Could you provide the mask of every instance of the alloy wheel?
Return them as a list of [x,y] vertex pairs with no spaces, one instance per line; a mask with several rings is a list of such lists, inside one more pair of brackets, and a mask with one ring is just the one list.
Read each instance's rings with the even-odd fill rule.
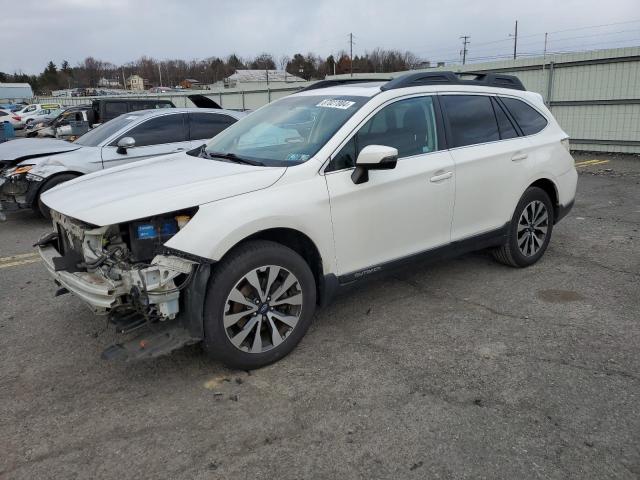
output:
[[235,285],[227,296],[223,317],[224,329],[231,343],[240,350],[249,353],[263,353],[280,345],[296,327],[302,313],[303,297],[299,281],[293,273],[283,267],[272,265],[265,265],[248,272]]
[[518,222],[517,231],[517,243],[520,251],[525,257],[530,257],[538,253],[544,244],[547,235],[549,224],[549,215],[546,207],[544,203],[538,200],[534,200],[527,205],[523,210]]

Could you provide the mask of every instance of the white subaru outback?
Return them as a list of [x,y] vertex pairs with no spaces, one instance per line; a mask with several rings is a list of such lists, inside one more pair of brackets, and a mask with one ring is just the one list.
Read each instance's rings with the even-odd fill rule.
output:
[[573,206],[577,177],[567,138],[537,93],[527,92],[517,78],[498,74],[478,74],[470,78],[447,72],[408,74],[387,82],[324,81],[266,106],[237,122],[200,148],[87,175],[50,190],[41,198],[52,210],[54,231],[37,242],[42,258],[59,287],[58,294],[73,292],[99,314],[107,314],[124,339],[103,352],[103,357],[132,359],[157,356],[189,343],[203,342],[207,352],[231,366],[250,370],[273,362],[290,352],[307,331],[317,306],[325,304],[340,288],[403,264],[491,247],[498,261],[514,267],[527,267],[540,259],[548,246],[554,226]]

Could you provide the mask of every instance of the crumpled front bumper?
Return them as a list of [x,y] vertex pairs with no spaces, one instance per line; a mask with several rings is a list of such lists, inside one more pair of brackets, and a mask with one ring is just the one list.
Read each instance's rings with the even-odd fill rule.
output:
[[[170,255],[157,255],[148,265],[138,268],[129,268],[112,265],[83,270],[74,267],[83,261],[73,252],[63,255],[59,252],[58,234],[52,233],[41,238],[37,245],[39,253],[48,272],[58,284],[84,301],[96,315],[107,314],[116,307],[121,306],[138,310],[143,309],[160,319],[171,319],[176,317],[180,309],[179,303],[180,291],[188,283],[197,267],[197,262]],[[178,288],[173,280],[180,276],[187,276],[184,285]]]
[[107,278],[100,273],[56,271],[53,261],[53,258],[61,256],[54,246],[49,245],[38,247],[39,253],[49,273],[60,285],[86,302],[96,314],[106,314],[108,310],[120,304],[120,296],[126,293],[121,282],[117,283]]

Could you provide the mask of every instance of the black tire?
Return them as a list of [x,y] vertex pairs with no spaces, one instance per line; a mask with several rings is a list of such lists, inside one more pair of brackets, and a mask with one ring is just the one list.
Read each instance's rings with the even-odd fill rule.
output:
[[77,178],[77,175],[69,173],[62,173],[64,174],[59,174],[51,178],[45,182],[38,193],[36,201],[37,211],[46,219],[50,220],[51,218],[50,209],[43,203],[41,199],[41,195],[48,190],[62,183],[66,182],[75,178]]
[[[290,353],[307,331],[312,321],[316,303],[316,286],[314,276],[307,262],[296,252],[280,244],[270,241],[257,240],[244,243],[232,250],[222,261],[217,264],[209,282],[204,312],[204,348],[209,355],[230,367],[245,370],[260,368],[276,361]],[[249,273],[264,266],[276,266],[283,276],[276,279],[266,294],[275,293],[289,275],[293,275],[298,282],[277,297],[282,298],[286,295],[296,296],[295,292],[302,292],[302,303],[299,307],[291,305],[281,305],[273,308],[280,315],[279,309],[296,309],[297,322],[289,332],[288,325],[278,323],[267,316],[269,312],[262,314],[263,303],[255,307],[257,312],[248,314],[232,326],[225,327],[224,320],[228,308],[236,307],[240,304],[230,303],[228,298],[233,290],[238,291]],[[249,349],[249,346],[235,347],[230,338],[233,329],[255,332],[254,328],[248,328],[253,316],[257,326],[258,333],[249,334],[246,338],[248,342],[259,334],[260,353],[251,353],[240,348]],[[273,326],[277,323],[278,328],[288,331],[282,343],[269,342],[273,335]],[[248,282],[243,287],[248,293],[242,295],[259,295],[253,287],[247,286]],[[265,270],[262,280],[266,281],[269,270]],[[239,313],[243,313],[245,307],[240,306]],[[263,334],[268,339],[265,347]],[[263,289],[267,290],[266,285],[261,283]],[[270,302],[265,302],[268,310]]]
[[[547,193],[538,187],[529,187],[522,196],[515,210],[508,229],[507,239],[504,245],[493,250],[493,256],[499,262],[512,267],[521,268],[529,266],[537,262],[544,254],[547,248],[552,234],[554,219],[554,212],[552,203]],[[542,228],[525,226],[522,222],[526,207],[530,209],[526,215],[531,215],[532,209],[539,204],[533,202],[538,202],[544,206],[545,212],[541,213],[539,218],[543,218],[546,212],[547,220],[539,225],[547,228],[543,240],[537,242],[531,237],[535,234],[536,241],[541,236]],[[523,228],[519,235],[519,226]],[[524,246],[522,251],[520,244]]]

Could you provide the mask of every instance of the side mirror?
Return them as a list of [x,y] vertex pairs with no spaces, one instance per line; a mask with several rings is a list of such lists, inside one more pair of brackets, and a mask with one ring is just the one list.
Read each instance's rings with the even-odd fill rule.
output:
[[117,146],[117,153],[121,154],[125,154],[127,153],[127,149],[135,147],[135,139],[131,137],[123,137],[118,141]]
[[356,160],[356,166],[351,176],[352,180],[355,184],[366,183],[369,179],[368,170],[384,170],[393,169],[397,166],[398,153],[397,149],[392,147],[380,145],[368,145],[361,150]]

